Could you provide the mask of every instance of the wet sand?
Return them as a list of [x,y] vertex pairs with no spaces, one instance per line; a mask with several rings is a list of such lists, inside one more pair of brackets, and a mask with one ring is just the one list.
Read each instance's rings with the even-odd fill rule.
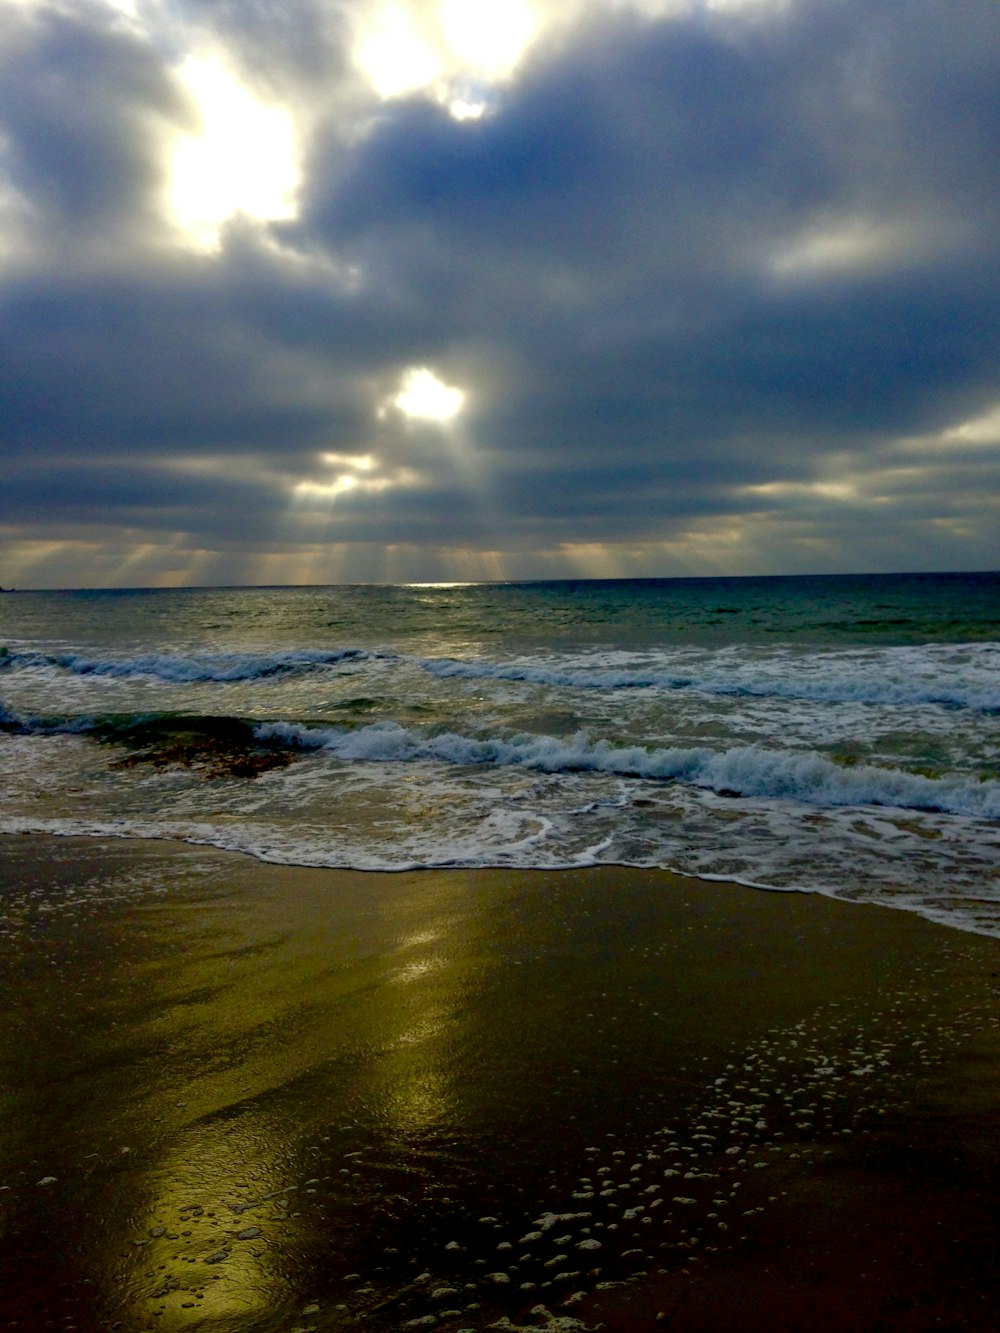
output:
[[633,870],[354,873],[269,866],[209,849],[163,843],[10,837],[0,840],[0,1328],[106,1330],[471,1329],[498,1327],[708,1330],[994,1330],[1000,1321],[1000,950],[996,942],[932,925],[910,914]]

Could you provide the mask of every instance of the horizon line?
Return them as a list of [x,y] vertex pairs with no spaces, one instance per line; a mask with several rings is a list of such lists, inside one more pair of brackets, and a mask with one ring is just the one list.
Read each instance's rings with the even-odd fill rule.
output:
[[1000,574],[1000,569],[982,569],[837,571],[779,574],[644,575],[599,577],[581,575],[549,578],[402,580],[352,580],[340,582],[276,583],[164,584],[53,586],[11,588],[0,586],[0,594],[58,593],[160,592],[345,588],[421,588],[514,587],[569,584],[679,583],[810,579],[968,577]]

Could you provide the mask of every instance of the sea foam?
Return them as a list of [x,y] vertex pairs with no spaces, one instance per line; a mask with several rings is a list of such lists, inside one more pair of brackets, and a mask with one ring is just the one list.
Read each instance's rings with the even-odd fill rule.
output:
[[64,671],[80,676],[120,678],[145,677],[181,684],[248,681],[276,676],[308,672],[374,656],[363,649],[348,648],[328,651],[297,651],[274,654],[254,653],[213,653],[189,655],[159,653],[120,657],[95,657],[76,653],[54,654],[31,651],[6,651],[0,655],[0,669],[46,668]]
[[790,654],[779,652],[743,660],[735,655],[721,668],[702,654],[678,653],[686,670],[656,669],[651,665],[616,667],[592,660],[569,669],[531,661],[499,662],[486,659],[419,659],[421,668],[442,679],[511,681],[574,689],[691,691],[716,696],[797,699],[822,703],[864,703],[899,706],[930,705],[992,713],[1000,711],[1000,655],[992,645],[976,645],[956,672],[957,678],[943,687],[933,649],[885,649],[879,654]]
[[682,782],[724,795],[789,800],[823,806],[880,805],[991,818],[1000,817],[1000,782],[971,780],[960,776],[933,777],[868,764],[845,768],[818,753],[778,751],[756,746],[738,746],[719,751],[706,747],[616,746],[603,739],[592,740],[582,731],[567,740],[552,736],[472,737],[453,732],[427,733],[387,721],[356,729],[267,722],[254,728],[257,740],[287,744],[305,750],[325,750],[346,761],[395,763],[429,761],[455,765],[515,766],[550,773],[594,772],[619,776]]

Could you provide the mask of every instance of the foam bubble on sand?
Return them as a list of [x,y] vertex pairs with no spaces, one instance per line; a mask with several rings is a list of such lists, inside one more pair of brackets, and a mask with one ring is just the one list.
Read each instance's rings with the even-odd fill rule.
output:
[[544,1231],[549,1230],[558,1223],[591,1218],[591,1212],[555,1213],[549,1212],[536,1219],[534,1225]]
[[542,1305],[533,1308],[530,1312],[531,1318],[544,1320],[544,1323],[514,1324],[506,1315],[498,1321],[486,1327],[490,1330],[499,1330],[503,1333],[571,1333],[575,1330],[588,1333],[587,1327],[579,1320],[572,1317],[555,1315]]
[[[821,1007],[807,1020],[769,1032],[703,1085],[678,1128],[654,1131],[649,1142],[632,1144],[631,1153],[617,1147],[584,1150],[588,1168],[615,1188],[602,1193],[592,1212],[548,1210],[533,1218],[531,1231],[524,1231],[524,1219],[487,1219],[497,1229],[510,1229],[522,1250],[513,1284],[510,1273],[486,1271],[481,1279],[491,1286],[493,1294],[562,1288],[561,1305],[645,1276],[654,1264],[687,1265],[701,1253],[729,1250],[746,1240],[755,1218],[778,1200],[757,1174],[772,1164],[828,1156],[838,1142],[873,1125],[883,1106],[911,1095],[915,1065],[931,1068],[935,1046],[954,1037],[955,1024],[939,1031],[933,1015],[914,1012],[917,991],[886,992],[877,1012],[856,1012],[841,1004]],[[656,1185],[641,1189],[641,1173],[646,1162],[655,1163],[665,1150],[685,1154],[691,1169],[684,1173],[690,1191],[665,1199]],[[585,1327],[576,1322],[560,1323],[542,1306],[530,1313],[539,1323],[517,1324],[508,1316],[485,1327],[516,1333]],[[618,1191],[640,1189],[645,1199],[639,1206],[623,1208]],[[573,1250],[602,1265],[584,1273],[571,1267]],[[964,1030],[973,1031],[980,1020],[970,1014]],[[858,1083],[853,1069],[865,1069],[864,1085]],[[905,1051],[896,1038],[903,1031],[909,1036]],[[500,1239],[497,1249],[506,1249],[511,1242]]]

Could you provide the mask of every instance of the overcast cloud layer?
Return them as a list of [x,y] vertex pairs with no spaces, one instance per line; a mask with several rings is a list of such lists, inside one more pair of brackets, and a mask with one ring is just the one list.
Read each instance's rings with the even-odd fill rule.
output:
[[502,0],[383,5],[379,0],[5,0],[0,18],[0,584],[38,586],[993,568],[1000,548],[1000,5],[992,0]]

